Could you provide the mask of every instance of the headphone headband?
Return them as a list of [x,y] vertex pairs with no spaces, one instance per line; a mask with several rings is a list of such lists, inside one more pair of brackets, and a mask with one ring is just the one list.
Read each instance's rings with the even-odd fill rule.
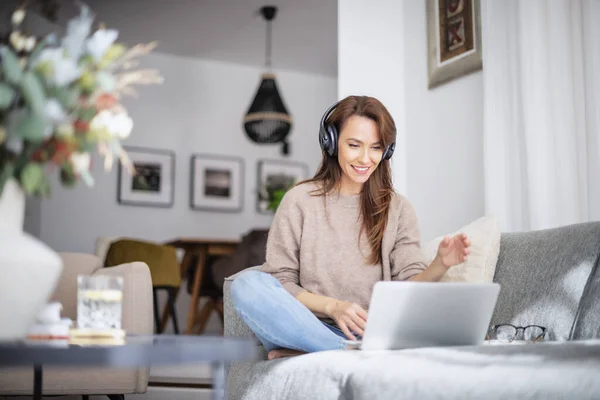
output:
[[341,101],[339,101],[329,106],[329,107],[325,112],[322,117],[320,124],[320,127],[325,127],[326,121],[329,116]]

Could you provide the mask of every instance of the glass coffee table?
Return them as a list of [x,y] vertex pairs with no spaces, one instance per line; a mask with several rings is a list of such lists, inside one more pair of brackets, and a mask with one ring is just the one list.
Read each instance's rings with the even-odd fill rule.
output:
[[34,370],[34,400],[42,399],[43,366],[68,366],[125,367],[149,367],[153,365],[177,365],[195,363],[209,363],[212,367],[213,388],[212,399],[225,399],[225,367],[229,362],[251,360],[257,356],[256,346],[252,340],[230,337],[174,335],[133,335],[125,338],[122,342],[108,343],[90,341],[83,344],[81,343],[57,342],[50,344],[32,341],[0,342],[0,367],[32,366]]

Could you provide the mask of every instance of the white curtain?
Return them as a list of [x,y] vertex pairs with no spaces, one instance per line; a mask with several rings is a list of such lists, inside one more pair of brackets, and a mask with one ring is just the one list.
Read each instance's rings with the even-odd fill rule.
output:
[[548,228],[600,218],[600,0],[481,0],[484,104],[484,164],[486,213],[497,215],[502,231],[519,231]]

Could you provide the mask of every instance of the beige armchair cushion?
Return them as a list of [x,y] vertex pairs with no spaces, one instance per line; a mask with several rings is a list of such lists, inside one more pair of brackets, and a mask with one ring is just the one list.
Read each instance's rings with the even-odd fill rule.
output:
[[[123,320],[123,327],[128,333],[139,334],[153,334],[152,311],[152,285],[149,269],[145,263],[136,262],[117,266],[107,269],[100,268],[100,258],[94,255],[67,253],[61,253],[64,264],[61,278],[52,298],[63,303],[63,315],[74,319],[76,315],[76,279],[79,274],[119,275],[124,277]],[[113,394],[142,393],[146,392],[149,372],[147,368],[139,369],[60,367],[48,367],[44,369],[43,384],[44,395],[77,394]],[[27,395],[33,393],[33,368],[13,368],[0,370],[0,395]]]
[[62,316],[75,320],[77,316],[77,275],[91,275],[101,267],[100,259],[94,255],[79,253],[60,253],[64,267],[56,288],[52,296],[50,301],[58,301],[63,305]]

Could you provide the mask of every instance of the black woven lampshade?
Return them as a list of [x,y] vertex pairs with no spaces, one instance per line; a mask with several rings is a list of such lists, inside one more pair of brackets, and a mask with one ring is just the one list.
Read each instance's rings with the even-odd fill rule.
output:
[[275,75],[270,73],[266,73],[261,76],[261,81],[255,97],[249,108],[244,120],[244,128],[249,138],[256,143],[277,143],[284,142],[290,132],[293,122],[292,118],[289,114],[278,91]]
[[[283,143],[283,154],[289,154],[289,145],[286,140],[291,130],[293,123],[292,117],[288,112],[278,89],[275,76],[272,72],[268,72],[261,75],[261,81],[255,96],[243,120],[244,129],[248,137],[256,143],[264,144]],[[266,49],[266,66],[269,71],[271,70],[271,24],[277,12],[276,6],[263,6],[260,11],[267,24]]]

